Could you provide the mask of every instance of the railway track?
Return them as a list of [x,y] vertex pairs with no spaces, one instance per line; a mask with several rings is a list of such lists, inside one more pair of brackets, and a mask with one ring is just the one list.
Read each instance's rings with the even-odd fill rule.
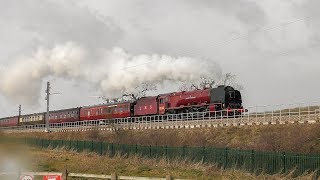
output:
[[[235,115],[231,116],[227,115],[221,116],[222,112],[200,113],[177,114],[169,115],[163,115],[139,117],[118,119],[105,119],[90,121],[84,121],[61,123],[50,124],[50,131],[55,132],[82,131],[98,130],[109,131],[114,131],[122,129],[127,130],[154,129],[168,129],[191,128],[204,128],[234,126],[270,125],[279,124],[309,123],[311,124],[320,122],[320,108],[303,110],[300,108],[295,111],[286,110],[282,111],[249,112],[249,111],[241,115]],[[44,123],[39,125],[32,125],[13,127],[0,128],[0,130],[7,133],[14,132],[41,132],[45,131],[45,127]]]

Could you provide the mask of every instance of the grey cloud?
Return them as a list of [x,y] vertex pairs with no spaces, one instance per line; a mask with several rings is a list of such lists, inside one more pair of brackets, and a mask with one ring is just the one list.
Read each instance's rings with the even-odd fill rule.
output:
[[265,24],[266,22],[266,18],[265,13],[261,7],[254,2],[246,0],[236,0],[238,1],[230,0],[201,0],[193,1],[195,0],[190,0],[189,3],[196,7],[209,8],[213,8],[211,9],[217,10],[228,15],[233,16],[237,19],[246,24],[252,26],[260,26]]
[[[297,4],[297,9],[293,9],[286,3],[281,7],[277,1],[229,0],[164,0],[160,1],[138,0],[123,1],[115,0],[102,1],[82,0],[80,8],[78,2],[72,5],[70,1],[46,0],[42,1],[38,0],[23,1],[13,0],[0,0],[0,23],[10,26],[22,28],[35,38],[32,42],[32,46],[36,47],[46,42],[57,43],[68,41],[74,41],[78,44],[94,49],[116,45],[128,50],[133,56],[141,53],[150,54],[166,54],[173,56],[207,57],[219,62],[224,72],[231,72],[238,75],[240,83],[244,85],[244,102],[249,105],[265,104],[291,103],[295,101],[312,101],[320,88],[316,83],[319,74],[318,67],[319,47],[308,47],[309,38],[315,40],[320,29],[320,24],[318,8],[320,4],[317,0],[298,0],[302,4]],[[69,90],[69,104],[65,104],[65,93],[54,107],[58,104],[60,108],[84,104],[83,95],[89,91],[91,86],[79,93],[78,88],[61,85],[61,89],[65,88]],[[307,28],[303,22],[277,29],[254,31],[258,27],[271,27],[284,22],[286,17],[290,20],[299,11],[298,17],[309,17]],[[17,42],[21,40],[20,35],[11,39]],[[101,17],[96,11],[105,15]],[[107,68],[99,67],[105,72]],[[314,37],[309,36],[310,30]],[[98,66],[91,61],[92,66]],[[312,85],[313,88],[304,88]],[[26,52],[31,52],[29,48]]]
[[299,11],[303,14],[306,21],[309,27],[312,29],[313,33],[313,40],[315,40],[319,41],[320,39],[320,13],[319,9],[320,5],[320,1],[318,0],[307,0],[302,4],[301,9],[301,11]]
[[58,43],[62,43],[68,41],[73,41],[91,48],[110,47],[122,37],[123,33],[121,28],[115,24],[110,17],[106,17],[91,11],[87,8],[81,7],[69,1],[59,1],[39,0],[25,1],[11,0],[0,3],[6,5],[1,5],[0,9],[2,16],[0,17],[1,21],[5,21],[9,24],[13,24],[16,28],[20,28],[31,33],[37,40],[46,44],[47,42]]

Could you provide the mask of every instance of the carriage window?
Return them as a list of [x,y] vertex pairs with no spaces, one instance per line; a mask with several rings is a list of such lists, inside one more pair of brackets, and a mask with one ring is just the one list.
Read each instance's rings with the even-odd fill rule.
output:
[[123,107],[120,107],[119,110],[119,112],[123,112]]

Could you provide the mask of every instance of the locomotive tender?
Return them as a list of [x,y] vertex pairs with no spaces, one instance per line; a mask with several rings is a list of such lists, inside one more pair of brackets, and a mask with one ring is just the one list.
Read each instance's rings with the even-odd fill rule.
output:
[[[230,86],[218,86],[217,88],[213,88],[200,90],[186,91],[161,94],[157,96],[143,97],[135,101],[120,102],[116,103],[79,107],[54,111],[50,111],[49,123],[73,122],[80,121],[121,118],[134,117],[153,115],[176,114],[198,112],[210,112],[221,113],[225,113],[229,115],[241,115],[245,110],[243,109],[242,102],[241,93],[237,90]],[[37,113],[32,114],[3,118],[0,119],[0,127],[6,127],[24,125],[45,124],[45,113]]]

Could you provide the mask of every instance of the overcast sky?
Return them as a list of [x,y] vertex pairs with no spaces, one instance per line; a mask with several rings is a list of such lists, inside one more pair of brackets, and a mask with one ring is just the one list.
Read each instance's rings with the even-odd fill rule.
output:
[[[237,80],[243,87],[243,99],[246,106],[277,104],[283,104],[320,101],[320,62],[319,58],[320,42],[320,0],[261,0],[257,1],[249,0],[164,0],[160,1],[140,0],[83,0],[79,1],[61,0],[31,0],[27,1],[9,0],[0,0],[0,59],[1,75],[0,100],[1,116],[13,115],[17,113],[18,105],[22,104],[25,113],[45,111],[44,90],[46,81],[50,80],[52,84],[52,91],[62,93],[52,97],[51,105],[53,109],[67,108],[84,105],[102,103],[99,99],[90,96],[100,95],[111,81],[104,81],[101,74],[106,73],[108,78],[113,77],[121,78],[123,76],[111,76],[117,69],[106,67],[111,63],[110,56],[115,54],[127,57],[141,57],[138,64],[145,62],[155,54],[176,58],[183,57],[189,57],[199,61],[199,69],[205,63],[217,72],[212,72],[212,76],[222,73],[231,72],[237,76]],[[55,56],[45,54],[59,51],[60,48],[68,52],[73,51],[68,58],[73,60],[79,58],[86,63],[86,67],[81,66],[69,67],[62,71],[54,69],[48,69],[48,73],[42,73],[41,69],[48,66],[37,66],[34,62],[54,61]],[[90,75],[90,81],[81,81],[82,75],[73,68],[85,68],[86,75],[99,70],[100,74]],[[18,82],[20,88],[26,88],[22,91],[12,91],[6,86]],[[106,54],[100,52],[108,52],[108,63],[101,63]],[[160,90],[167,91],[175,88],[162,86]],[[34,71],[37,67],[36,74],[41,74],[41,78],[34,78]],[[32,73],[32,78],[23,79],[28,73]],[[147,68],[155,67],[158,63],[151,63]],[[31,105],[26,99],[38,102]],[[17,71],[23,71],[24,75],[17,75]],[[191,72],[198,70],[193,66]],[[93,81],[96,77],[102,81]],[[131,73],[125,70],[121,73]],[[121,50],[114,50],[115,46]],[[140,71],[138,66],[135,71]]]

